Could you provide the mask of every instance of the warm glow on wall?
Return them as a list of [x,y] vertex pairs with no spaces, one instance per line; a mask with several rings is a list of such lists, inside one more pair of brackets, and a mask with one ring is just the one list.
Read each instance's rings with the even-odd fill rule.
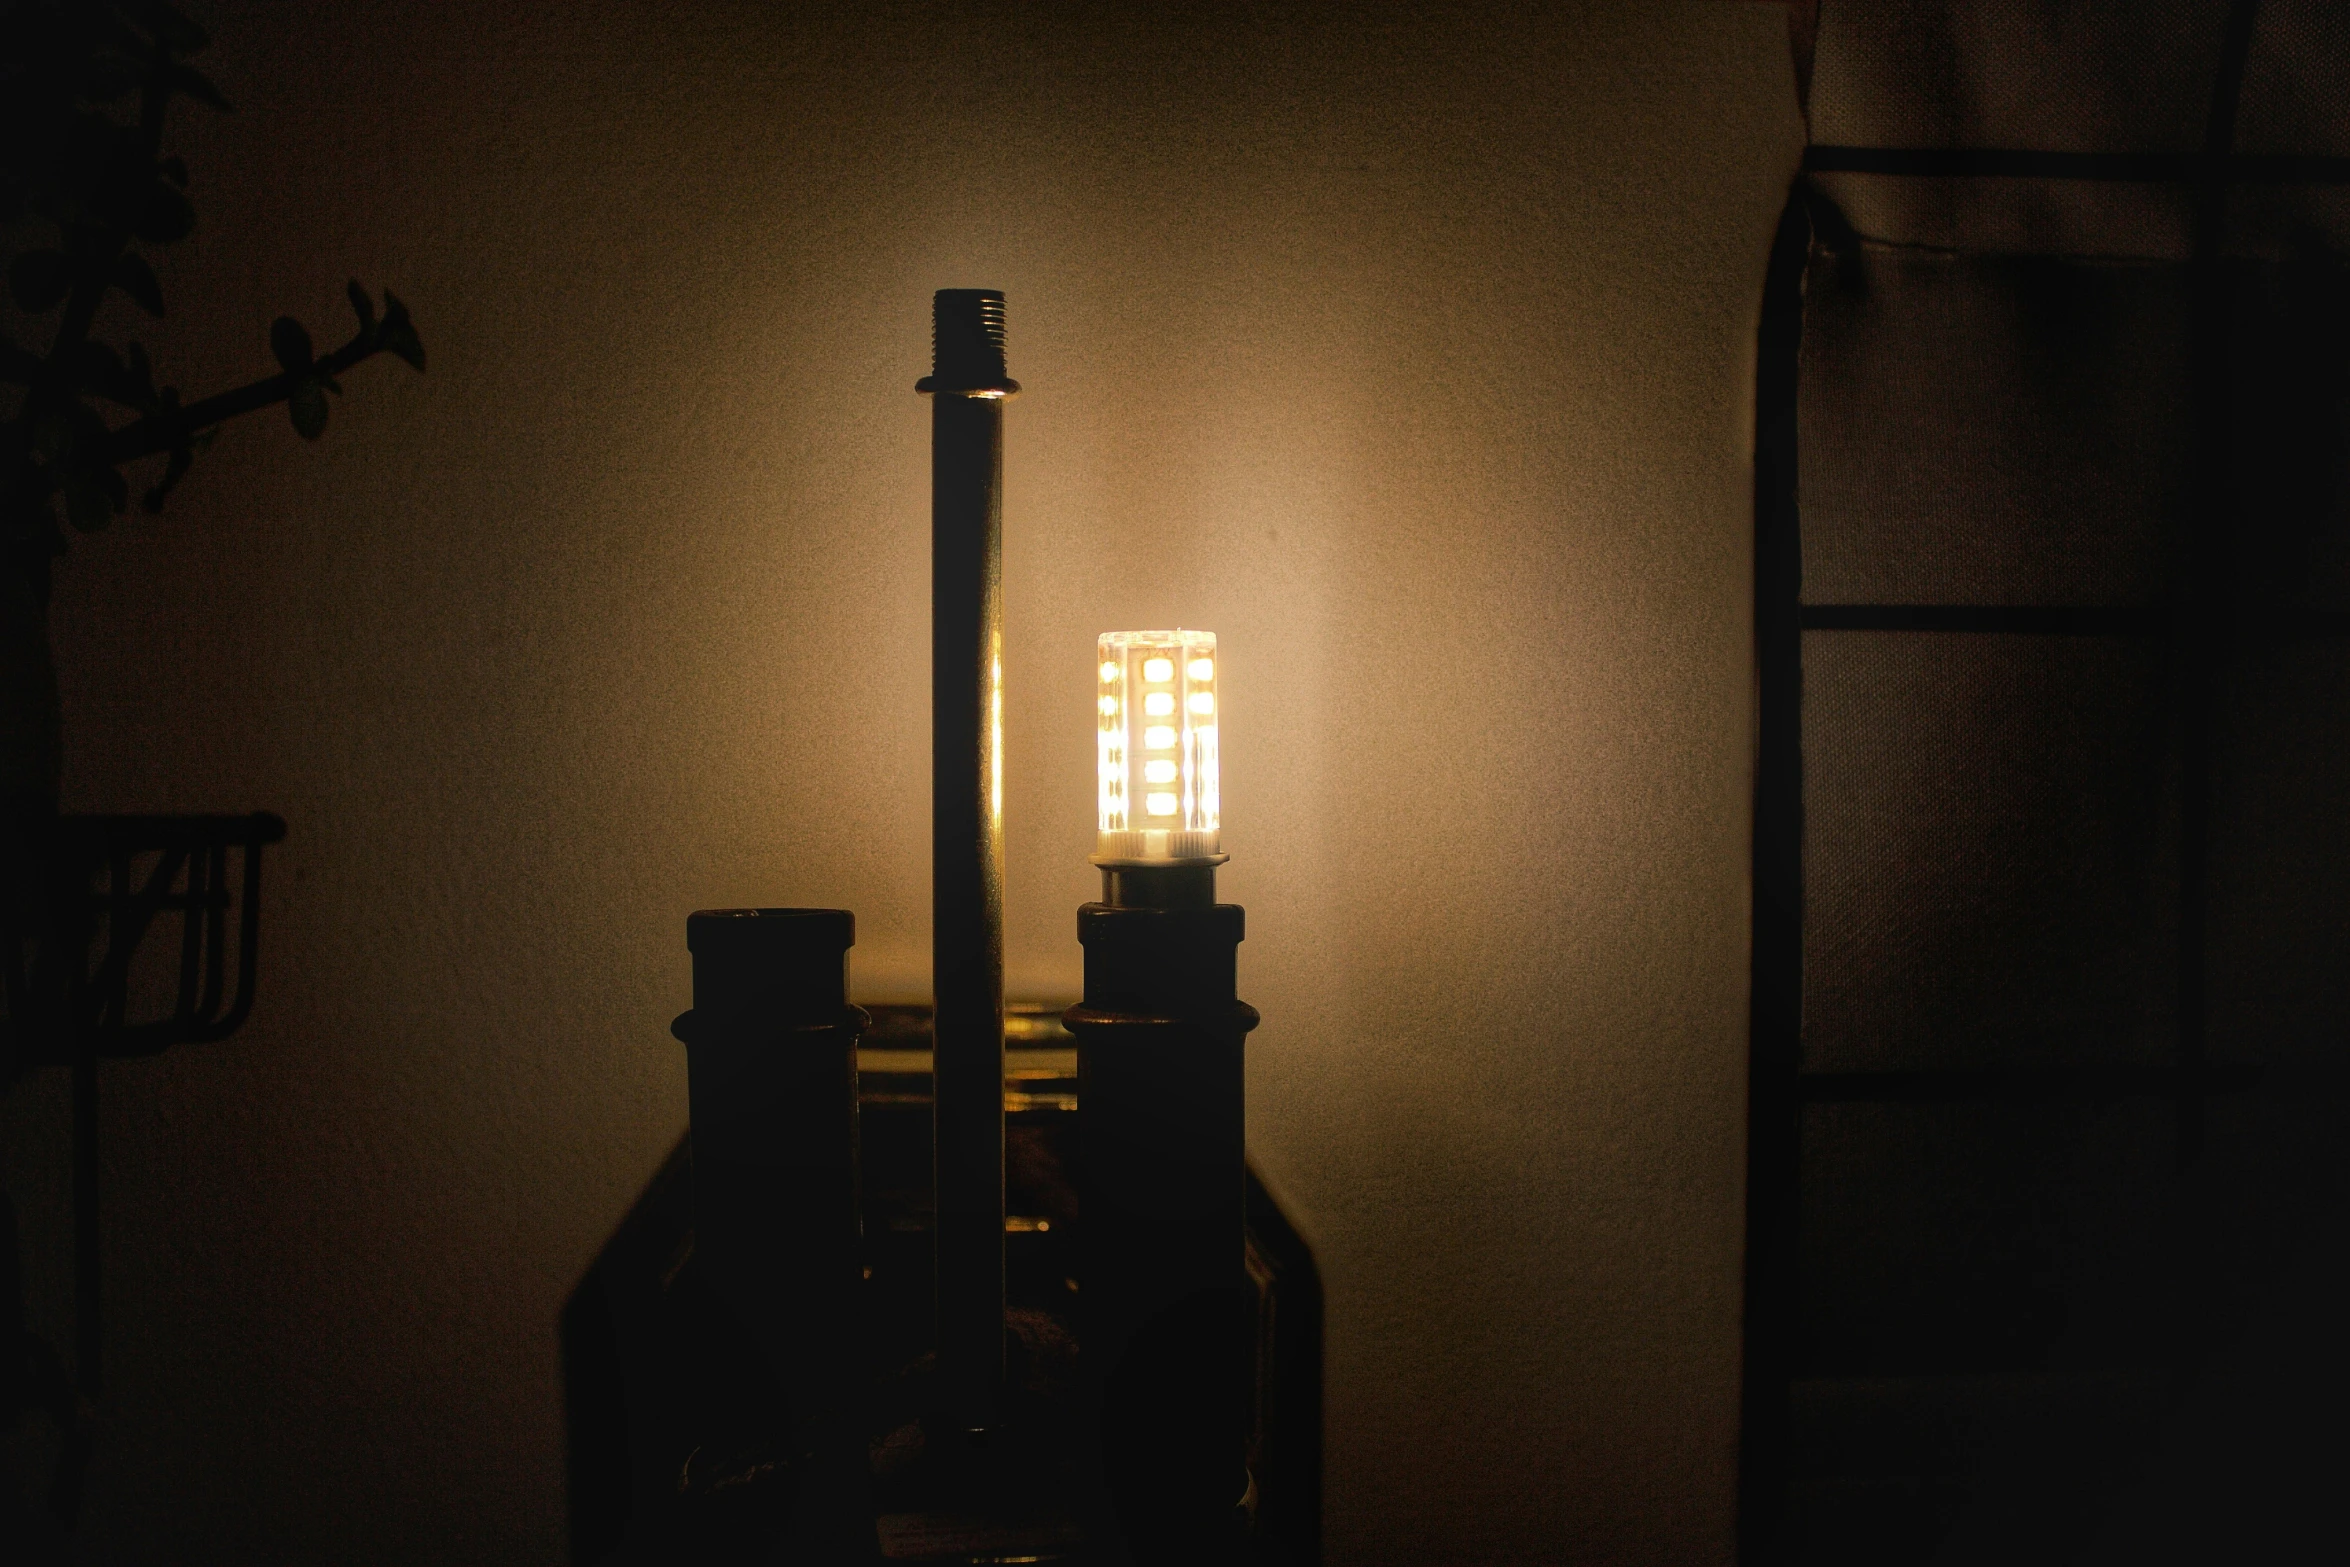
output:
[[1221,860],[1216,638],[1211,632],[1179,630],[1105,633],[1099,639],[1097,713],[1098,834],[1095,862],[1106,864],[1214,863]]

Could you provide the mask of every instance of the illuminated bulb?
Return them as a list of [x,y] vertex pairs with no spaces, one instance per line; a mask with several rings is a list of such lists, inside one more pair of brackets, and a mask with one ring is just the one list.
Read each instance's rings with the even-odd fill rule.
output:
[[[1212,865],[1226,858],[1220,851],[1220,787],[1215,686],[1217,671],[1216,644],[1213,633],[1176,630],[1108,633],[1100,637],[1098,653],[1098,829],[1095,862],[1106,865]],[[1141,762],[1140,789],[1132,769]]]

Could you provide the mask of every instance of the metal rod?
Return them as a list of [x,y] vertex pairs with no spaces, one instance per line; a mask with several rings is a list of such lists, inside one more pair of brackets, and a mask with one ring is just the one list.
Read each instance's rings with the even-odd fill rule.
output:
[[2208,935],[2214,729],[2220,703],[2220,673],[2226,650],[2222,627],[2233,597],[2227,534],[2234,487],[2230,464],[2234,431],[2231,364],[2233,275],[2227,255],[2229,153],[2233,148],[2244,72],[2257,12],[2257,0],[2231,0],[2207,119],[2202,178],[2195,183],[2188,333],[2191,491],[2185,512],[2181,578],[2172,596],[2178,627],[2170,645],[2178,690],[2181,765],[2177,1033],[2176,1162],[2183,1169],[2199,1157],[2206,1134],[2205,1073],[2208,1021]]
[[1801,567],[1797,403],[1805,279],[1814,233],[1800,186],[1782,213],[1767,268],[1757,346],[1754,499],[1755,646],[1759,736],[1753,794],[1748,1175],[1738,1530],[1741,1562],[1777,1561],[1787,1546],[1799,1301],[1802,943],[1804,801],[1801,711],[1802,670]]
[[75,1283],[75,1366],[77,1387],[93,1401],[102,1394],[101,1260],[97,1091],[97,1042],[94,1032],[85,1026],[77,1030],[72,1065],[72,1137]]
[[999,1423],[1003,1375],[1003,1015],[1001,773],[1001,619],[1002,401],[1018,389],[1004,371],[1002,294],[991,290],[939,290],[934,299],[934,374],[917,385],[933,398],[933,773],[935,1182],[938,1363],[947,1419],[966,1431],[984,1431]]
[[174,1022],[183,1030],[192,1027],[200,1013],[198,989],[207,919],[204,904],[209,884],[206,876],[213,858],[211,850],[191,849],[185,865],[186,897],[182,919],[177,999]]

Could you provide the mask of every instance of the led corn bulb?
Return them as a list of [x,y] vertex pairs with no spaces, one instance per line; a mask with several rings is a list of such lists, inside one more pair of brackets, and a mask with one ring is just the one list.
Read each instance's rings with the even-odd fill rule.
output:
[[1216,638],[1210,632],[1175,630],[1106,633],[1100,636],[1098,654],[1098,831],[1095,863],[1109,866],[1216,864],[1226,858],[1219,850],[1220,809]]

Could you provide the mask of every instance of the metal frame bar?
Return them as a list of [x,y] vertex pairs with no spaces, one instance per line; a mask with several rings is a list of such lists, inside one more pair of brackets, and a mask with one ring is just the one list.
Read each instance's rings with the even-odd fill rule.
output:
[[2112,1065],[2069,1067],[2002,1067],[1971,1069],[1807,1072],[1799,1078],[1799,1097],[1804,1104],[1851,1103],[2101,1103],[2131,1098],[2166,1098],[2248,1090],[2260,1077],[2260,1068],[2247,1066],[2203,1068],[2191,1074],[2178,1067]]
[[2170,629],[2169,610],[2152,606],[2082,606],[1902,605],[1837,604],[1799,606],[1798,617],[1805,632],[1892,632],[2116,636],[2160,636]]
[[2222,152],[2067,152],[1982,148],[1887,148],[1816,144],[1806,149],[1801,166],[1806,173],[1851,173],[1921,178],[2005,178],[2133,183],[2201,184],[2216,179],[2230,185],[2350,184],[2350,157]]

